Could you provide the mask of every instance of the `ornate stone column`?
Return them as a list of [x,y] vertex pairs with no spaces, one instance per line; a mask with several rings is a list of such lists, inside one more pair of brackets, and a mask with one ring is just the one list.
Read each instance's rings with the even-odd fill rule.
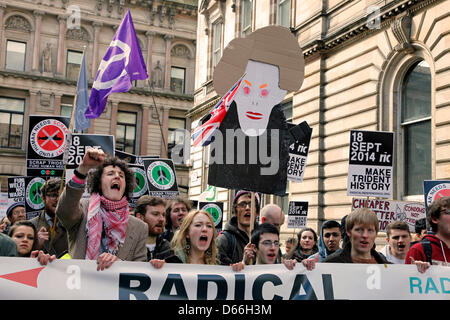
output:
[[145,34],[147,38],[147,62],[146,60],[147,68],[147,72],[149,76],[149,81],[151,85],[152,80],[153,82],[151,71],[152,73],[152,52],[153,54],[152,47],[153,39],[156,34],[155,32],[147,31]]
[[34,115],[36,111],[37,103],[37,98],[38,91],[32,90],[31,89],[29,93],[30,97],[30,104],[29,115]]
[[0,4],[0,44],[4,43],[3,42],[4,26],[3,22],[4,16],[4,12],[6,8],[6,4],[2,4],[4,3]]
[[62,95],[58,94],[54,94],[53,107],[55,116],[56,115],[61,115],[61,101]]
[[45,13],[41,11],[37,10],[36,10],[32,13],[35,17],[34,43],[32,61],[32,71],[37,71],[39,70],[40,52],[40,41],[41,27],[41,23],[42,17]]
[[147,155],[148,134],[149,113],[151,106],[152,105],[144,104],[142,106],[142,130],[141,135],[140,150],[140,154],[143,155]]
[[66,17],[62,15],[58,15],[59,27],[58,43],[57,58],[57,69],[56,71],[58,75],[63,75],[64,67],[64,46],[66,27]]
[[94,32],[93,52],[92,57],[92,64],[91,75],[93,79],[95,79],[98,68],[98,50],[99,36],[100,30],[103,25],[102,23],[98,22],[93,22]]
[[171,49],[172,39],[175,37],[172,35],[165,35],[164,37],[166,45],[165,54],[166,54],[165,59],[165,74],[164,89],[169,90],[170,90],[170,85],[171,65]]

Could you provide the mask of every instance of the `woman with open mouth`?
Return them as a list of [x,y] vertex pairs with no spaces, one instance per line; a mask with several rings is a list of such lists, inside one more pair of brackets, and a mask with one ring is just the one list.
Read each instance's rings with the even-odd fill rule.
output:
[[[148,234],[148,227],[144,222],[130,215],[128,203],[134,188],[134,174],[128,167],[127,163],[115,157],[106,156],[101,149],[92,148],[87,150],[80,165],[74,172],[74,176],[66,185],[61,195],[56,212],[57,216],[68,231],[69,239],[69,254],[74,259],[80,259],[97,260],[97,270],[103,270],[110,267],[114,262],[122,260],[131,261],[146,261],[147,255],[147,250],[145,245]],[[81,199],[87,183],[88,192],[92,195],[89,199]]]
[[171,245],[175,253],[180,260],[181,263],[200,264],[209,264],[213,265],[218,264],[217,257],[216,259],[217,252],[215,240],[215,227],[212,219],[208,212],[199,210],[192,211],[184,218],[180,228],[175,234],[172,240]]

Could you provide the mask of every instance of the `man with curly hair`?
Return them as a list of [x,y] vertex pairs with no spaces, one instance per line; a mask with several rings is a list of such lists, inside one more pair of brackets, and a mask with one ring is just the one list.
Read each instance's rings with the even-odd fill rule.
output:
[[[75,170],[73,178],[67,183],[61,195],[56,212],[58,217],[68,232],[69,244],[69,253],[73,259],[82,259],[97,260],[97,270],[103,270],[110,267],[117,260],[135,261],[146,261],[147,252],[145,245],[148,232],[148,228],[146,224],[129,213],[129,200],[135,185],[134,175],[125,162],[115,157],[106,156],[101,149],[88,149],[79,167]],[[87,190],[92,196],[88,199],[81,199],[86,185],[87,177]]]

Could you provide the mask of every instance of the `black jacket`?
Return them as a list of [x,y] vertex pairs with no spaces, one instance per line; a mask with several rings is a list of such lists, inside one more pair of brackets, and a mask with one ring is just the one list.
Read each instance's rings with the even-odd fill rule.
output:
[[[330,263],[353,263],[353,261],[351,257],[351,244],[349,241],[344,247],[343,249],[330,255],[324,260],[322,261],[325,263],[329,262]],[[392,264],[388,261],[380,254],[373,248],[371,250],[371,254],[375,259],[378,265],[379,264]]]
[[244,252],[244,247],[250,242],[247,233],[246,233],[238,228],[237,217],[233,216],[226,224],[223,231],[219,234],[216,240],[216,245],[217,245],[220,264],[229,266],[230,264],[242,261]]
[[147,260],[149,261],[153,259],[157,259],[164,260],[167,262],[177,263],[180,261],[179,260],[175,255],[173,251],[170,246],[170,243],[160,235],[157,239],[155,248],[152,252],[147,246]]

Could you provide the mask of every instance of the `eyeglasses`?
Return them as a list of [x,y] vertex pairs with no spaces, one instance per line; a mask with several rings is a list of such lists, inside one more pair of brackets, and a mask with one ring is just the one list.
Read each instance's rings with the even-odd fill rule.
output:
[[325,238],[329,238],[331,236],[335,237],[339,237],[340,235],[340,233],[334,232],[330,233],[326,233],[322,236]]
[[251,207],[251,202],[247,202],[243,201],[244,202],[237,203],[237,207],[242,208],[246,208],[247,206]]
[[57,194],[48,194],[44,197],[46,197],[52,200],[55,200],[59,198],[59,195]]
[[26,214],[26,213],[25,209],[21,209],[23,210],[14,210],[12,214],[14,215],[25,214]]
[[280,246],[280,242],[279,241],[275,241],[265,240],[261,242],[261,246],[262,245],[265,247],[271,247],[273,246],[278,247]]

